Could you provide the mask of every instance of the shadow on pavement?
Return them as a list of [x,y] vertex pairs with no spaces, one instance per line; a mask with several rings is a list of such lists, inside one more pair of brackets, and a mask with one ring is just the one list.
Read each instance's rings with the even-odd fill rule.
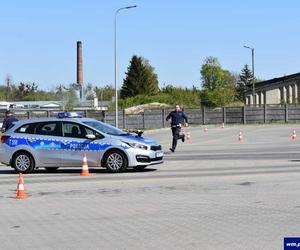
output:
[[3,174],[16,174],[16,172],[12,169],[10,170],[0,170],[0,175]]
[[[30,174],[80,174],[81,172],[81,168],[73,169],[63,169],[63,168],[51,171],[46,170],[46,169],[41,168],[36,170]],[[146,168],[142,170],[128,169],[125,171],[121,173],[112,173],[108,171],[105,169],[96,169],[90,168],[89,171],[90,173],[95,174],[116,174],[131,173],[135,173],[152,172],[157,170],[158,169],[150,168]],[[15,170],[11,169],[7,169],[9,170],[0,170],[0,175],[11,174],[17,174]]]

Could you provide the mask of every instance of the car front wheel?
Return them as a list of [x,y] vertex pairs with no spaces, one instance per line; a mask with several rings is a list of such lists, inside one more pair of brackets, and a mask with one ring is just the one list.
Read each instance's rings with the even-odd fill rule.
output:
[[25,152],[19,152],[15,154],[12,160],[12,165],[16,172],[25,174],[30,173],[34,170],[34,161],[32,157],[29,153]]
[[127,159],[124,153],[118,150],[110,150],[112,151],[108,152],[104,159],[104,165],[107,169],[108,171],[116,173],[116,172],[120,172],[124,171],[127,167]]

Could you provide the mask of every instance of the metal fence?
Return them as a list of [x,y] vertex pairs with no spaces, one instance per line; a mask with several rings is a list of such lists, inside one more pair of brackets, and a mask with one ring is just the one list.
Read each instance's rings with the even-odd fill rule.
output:
[[[184,110],[189,119],[189,123],[198,125],[227,123],[228,124],[247,124],[262,123],[285,122],[300,122],[300,105],[289,105],[269,105],[253,106],[233,107],[211,108],[204,107]],[[172,109],[154,109],[152,110],[145,110],[145,112],[138,114],[125,114],[125,110],[119,111],[118,122],[120,128],[130,128],[147,129],[162,128],[168,126],[168,122],[165,121],[165,118]],[[47,110],[14,110],[15,116],[19,119],[28,119],[42,117],[55,117],[59,111]],[[115,121],[115,115],[114,111],[84,111],[84,116],[93,118],[114,125]],[[3,118],[4,113],[0,113],[0,118]]]

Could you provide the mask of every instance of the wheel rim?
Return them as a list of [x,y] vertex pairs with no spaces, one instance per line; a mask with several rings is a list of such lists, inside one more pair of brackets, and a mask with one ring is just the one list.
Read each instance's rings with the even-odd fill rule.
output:
[[110,169],[114,170],[118,170],[122,168],[123,164],[123,158],[120,154],[116,153],[114,153],[110,155],[109,156],[107,159],[107,165]]
[[31,162],[30,163],[30,158],[26,155],[20,155],[16,158],[15,163],[16,168],[22,171],[26,171],[30,166]]

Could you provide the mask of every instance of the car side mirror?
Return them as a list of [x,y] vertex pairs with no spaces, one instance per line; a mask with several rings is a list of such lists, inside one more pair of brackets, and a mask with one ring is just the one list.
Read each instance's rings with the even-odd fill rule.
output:
[[86,137],[88,139],[92,139],[90,140],[96,139],[96,136],[93,134],[87,134]]

